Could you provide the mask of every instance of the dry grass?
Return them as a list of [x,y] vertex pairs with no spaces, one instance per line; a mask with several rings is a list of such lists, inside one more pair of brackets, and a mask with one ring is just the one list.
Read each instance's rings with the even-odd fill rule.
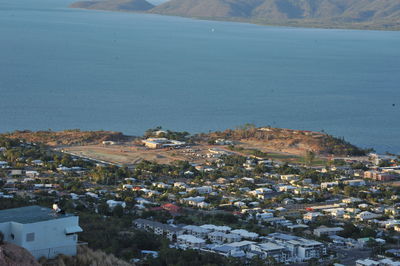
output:
[[9,243],[4,242],[1,246],[0,244],[0,265],[3,266],[21,266],[19,265],[28,266],[39,266],[39,265],[33,256],[25,249],[16,245]]
[[162,164],[170,164],[171,162],[179,160],[188,161],[201,164],[213,159],[201,157],[208,153],[208,149],[213,147],[208,145],[200,145],[193,147],[196,151],[195,153],[200,155],[202,156],[197,157],[192,154],[195,154],[187,151],[189,150],[184,148],[182,149],[149,149],[142,146],[131,144],[127,144],[123,145],[108,145],[110,146],[100,145],[72,146],[63,148],[64,151],[75,155],[100,160],[120,164],[124,164],[128,165],[133,164],[137,164],[143,160],[152,161]]
[[44,260],[38,261],[44,266],[131,266],[135,264],[129,263],[117,258],[111,254],[107,254],[101,251],[94,251],[86,246],[78,246],[78,252],[77,256],[72,257],[63,255],[58,256],[56,259],[50,260]]
[[100,143],[105,140],[124,141],[128,139],[128,137],[119,132],[107,131],[91,131],[69,130],[62,131],[38,131],[34,132],[28,131],[16,131],[12,133],[8,134],[2,134],[6,137],[16,139],[23,139],[29,142],[42,143],[50,146],[69,145],[84,145],[92,143]]

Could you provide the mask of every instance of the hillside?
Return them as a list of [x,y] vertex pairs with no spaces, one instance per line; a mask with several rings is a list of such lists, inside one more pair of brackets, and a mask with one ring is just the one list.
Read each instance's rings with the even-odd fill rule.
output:
[[72,4],[70,7],[75,8],[95,9],[99,10],[122,11],[146,11],[151,9],[155,6],[144,0],[103,0],[105,1],[99,0],[101,1],[80,1]]
[[40,265],[35,259],[27,250],[23,248],[10,243],[5,242],[5,243],[0,245],[0,265],[5,266],[21,266],[19,265],[28,266],[40,266]]
[[265,128],[241,128],[233,130],[229,129],[221,132],[214,132],[207,134],[201,134],[202,138],[208,141],[221,138],[234,141],[241,144],[243,146],[255,148],[261,151],[276,151],[294,154],[303,154],[307,151],[312,151],[321,155],[355,155],[357,156],[366,154],[366,151],[351,144],[342,139],[334,137],[325,133],[309,131],[264,127]]
[[155,7],[144,0],[97,0],[95,1],[83,1],[72,4],[71,7],[94,9],[122,11],[144,11],[152,13],[209,19],[252,22],[250,23],[311,27],[342,28],[385,29],[400,30],[400,2],[397,0],[171,0],[165,3]]
[[246,21],[269,24],[295,25],[299,25],[327,27],[350,27],[373,28],[381,28],[388,29],[400,27],[400,4],[398,0],[171,0],[163,4],[152,9],[151,12],[163,14],[194,17],[241,20]]
[[28,142],[37,143],[42,143],[50,146],[69,145],[75,145],[98,144],[104,141],[124,141],[130,138],[119,132],[107,131],[91,131],[69,130],[64,131],[35,131],[37,132],[29,131],[16,131],[11,133],[5,134],[0,135],[8,138],[17,139],[22,139]]

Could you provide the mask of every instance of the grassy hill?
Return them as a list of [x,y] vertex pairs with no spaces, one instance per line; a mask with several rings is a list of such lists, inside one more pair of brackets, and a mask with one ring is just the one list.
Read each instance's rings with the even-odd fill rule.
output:
[[308,151],[312,151],[320,155],[343,155],[362,156],[367,154],[368,150],[361,149],[353,145],[341,138],[334,137],[325,133],[310,131],[265,127],[261,128],[251,127],[243,127],[232,130],[231,129],[203,134],[200,137],[207,141],[219,139],[226,139],[241,143],[245,146],[251,146],[262,151],[277,151],[295,154],[303,154]]
[[171,0],[165,3],[155,7],[144,0],[107,0],[97,1],[84,1],[73,4],[72,7],[109,10],[126,11],[144,11],[152,13],[209,19],[223,20],[242,21],[263,24],[285,25],[290,26],[350,28],[377,29],[381,29],[400,30],[400,4],[399,0]]

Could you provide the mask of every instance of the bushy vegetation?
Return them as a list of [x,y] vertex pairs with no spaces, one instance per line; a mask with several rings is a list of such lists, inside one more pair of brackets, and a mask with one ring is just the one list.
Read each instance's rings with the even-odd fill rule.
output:
[[372,151],[374,150],[370,149],[362,149],[355,146],[350,143],[343,138],[340,138],[334,137],[330,135],[326,135],[326,136],[323,141],[323,145],[325,149],[326,153],[332,154],[357,156],[363,156]]
[[172,140],[184,141],[188,141],[189,139],[190,133],[185,131],[181,132],[177,131],[166,130],[162,130],[162,127],[160,126],[155,128],[146,130],[144,137],[148,138],[151,137],[166,138]]
[[133,216],[115,217],[108,217],[93,213],[79,212],[80,224],[84,232],[80,233],[80,240],[88,243],[89,247],[95,250],[99,249],[125,259],[129,259],[140,256],[140,250],[159,250],[162,242],[161,238],[151,233],[132,229]]
[[184,172],[189,171],[193,172],[194,173],[198,173],[198,171],[191,165],[186,161],[175,161],[171,164],[170,165],[164,164],[159,164],[155,162],[152,162],[144,160],[143,161],[136,165],[134,173],[135,176],[139,176],[150,172],[151,173],[158,176],[163,176],[168,175],[172,177],[182,177],[184,176]]
[[339,235],[343,237],[356,239],[360,238],[369,237],[375,237],[376,235],[376,231],[373,229],[369,227],[360,228],[351,223],[346,223],[343,227],[344,230],[337,235]]
[[195,266],[201,266],[206,265],[210,266],[225,265],[243,265],[238,263],[239,261],[232,260],[219,255],[210,253],[202,253],[191,249],[187,250],[171,249],[172,248],[163,247],[160,251],[158,258],[153,258],[148,260],[149,265],[154,266],[184,266],[188,265]]

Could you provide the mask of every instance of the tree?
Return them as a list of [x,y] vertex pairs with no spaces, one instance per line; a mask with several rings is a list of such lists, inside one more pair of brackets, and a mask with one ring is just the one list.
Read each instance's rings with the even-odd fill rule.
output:
[[309,150],[308,150],[305,155],[304,158],[305,162],[307,165],[311,165],[315,159],[316,156],[314,152]]
[[250,260],[249,265],[252,266],[258,266],[271,265],[269,264],[264,263],[264,259],[263,259],[259,256],[255,256]]
[[107,205],[104,201],[102,204],[101,202],[98,206],[98,213],[104,215],[108,215],[109,213],[109,208],[108,203]]
[[353,224],[351,223],[346,223],[343,227],[344,230],[340,232],[339,233],[338,235],[342,237],[349,238],[349,237],[354,238],[359,238],[361,230]]
[[115,206],[112,212],[113,214],[113,216],[122,217],[123,215],[124,210],[122,206],[120,205],[116,205],[118,206]]

